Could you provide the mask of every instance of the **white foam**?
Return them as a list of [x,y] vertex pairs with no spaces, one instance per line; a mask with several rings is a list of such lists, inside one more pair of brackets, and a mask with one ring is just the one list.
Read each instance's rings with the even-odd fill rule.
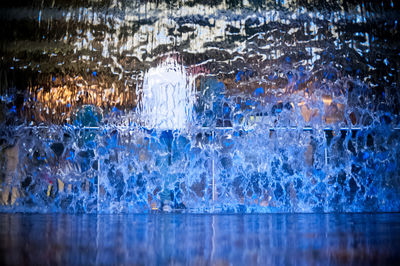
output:
[[170,58],[155,68],[151,68],[145,75],[140,106],[142,120],[147,128],[153,128],[165,130],[168,129],[185,129],[190,119],[192,111],[194,98],[194,84],[192,76],[187,74],[183,66],[177,64],[175,60]]

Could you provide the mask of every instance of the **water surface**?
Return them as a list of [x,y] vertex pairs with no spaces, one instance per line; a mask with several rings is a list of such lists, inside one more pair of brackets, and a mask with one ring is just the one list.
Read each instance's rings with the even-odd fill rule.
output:
[[260,215],[192,215],[188,214],[94,215],[36,214],[0,214],[0,248],[2,265],[20,265],[27,264],[50,265],[60,264],[65,265],[88,265],[92,264],[109,265],[210,265],[336,265],[340,264],[359,265],[379,265],[392,264],[400,260],[400,213],[391,214],[282,214]]

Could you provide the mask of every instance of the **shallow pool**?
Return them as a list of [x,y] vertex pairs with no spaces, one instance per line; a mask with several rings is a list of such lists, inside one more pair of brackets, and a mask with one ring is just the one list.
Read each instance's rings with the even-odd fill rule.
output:
[[25,264],[52,265],[58,264],[65,265],[209,265],[333,265],[341,264],[362,265],[377,265],[392,264],[400,260],[400,213],[392,214],[282,214],[260,215],[191,215],[187,214],[123,215],[0,214],[0,248],[2,265],[21,265]]

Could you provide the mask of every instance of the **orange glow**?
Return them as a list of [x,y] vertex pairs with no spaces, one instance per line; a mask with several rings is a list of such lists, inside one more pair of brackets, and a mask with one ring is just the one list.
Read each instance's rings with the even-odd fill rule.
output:
[[323,95],[325,96],[322,96],[322,100],[325,106],[329,106],[332,102],[332,96],[327,95]]
[[134,108],[136,101],[136,83],[126,87],[122,82],[108,82],[100,78],[92,80],[90,84],[81,76],[72,77],[67,76],[62,78],[56,78],[50,82],[50,88],[45,88],[37,86],[29,89],[30,99],[25,105],[27,112],[32,114],[35,119],[43,122],[47,121],[56,122],[70,122],[72,112],[79,106],[84,105],[94,105],[102,108],[103,110],[114,106],[128,108]]

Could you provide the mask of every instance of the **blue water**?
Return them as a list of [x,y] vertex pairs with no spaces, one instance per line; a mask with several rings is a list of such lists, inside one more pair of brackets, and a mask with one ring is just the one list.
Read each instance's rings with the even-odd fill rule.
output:
[[177,265],[367,265],[385,265],[394,264],[400,260],[400,214],[284,214],[250,215],[199,215],[177,214],[139,215],[76,215],[54,214],[0,214],[0,257],[1,265]]
[[400,212],[400,60],[399,1],[393,1],[279,1],[135,1],[114,0],[97,2],[7,1],[1,4],[0,23],[8,26],[1,29],[0,100],[0,212],[59,213],[141,213],[164,212],[207,213],[317,213]]
[[[144,213],[166,211],[197,213],[266,213],[293,212],[297,213],[324,212],[396,212],[400,210],[399,147],[400,130],[379,126],[350,130],[330,130],[294,128],[270,129],[259,125],[253,130],[213,128],[213,130],[197,128],[190,132],[151,130],[139,127],[120,129],[105,126],[93,129],[69,128],[56,126],[43,128],[18,128],[20,139],[14,146],[7,146],[3,151],[10,156],[7,162],[17,161],[16,172],[4,171],[3,193],[7,197],[0,209],[4,212],[53,212],[76,213]],[[13,159],[11,151],[19,150],[17,159]]]
[[19,0],[0,2],[0,234],[0,265],[392,265],[400,262],[400,33],[399,29],[400,1],[386,1],[206,0],[199,1],[163,0],[29,1]]

